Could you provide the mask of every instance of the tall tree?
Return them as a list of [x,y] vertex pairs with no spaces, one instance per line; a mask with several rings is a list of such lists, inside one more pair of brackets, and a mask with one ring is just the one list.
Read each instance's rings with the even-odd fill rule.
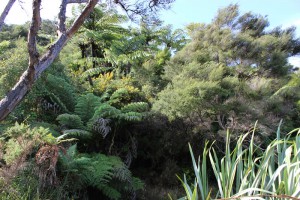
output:
[[[192,24],[187,27],[191,40],[182,50],[177,53],[165,67],[165,77],[170,83],[163,91],[158,94],[158,100],[154,103],[153,108],[173,119],[179,118],[187,120],[200,128],[211,132],[224,131],[228,128],[240,131],[247,130],[249,123],[259,119],[261,124],[269,120],[269,125],[278,123],[280,118],[288,119],[294,117],[295,103],[300,99],[292,99],[285,108],[288,112],[282,112],[279,108],[284,106],[283,102],[271,96],[287,81],[289,75],[293,73],[292,66],[288,64],[287,57],[299,53],[299,40],[294,37],[294,29],[277,29],[277,34],[273,31],[266,30],[269,21],[264,17],[250,13],[239,16],[237,5],[230,5],[228,8],[222,9],[210,24]],[[287,94],[293,94],[290,90],[296,91],[294,85],[292,90],[289,85],[280,93],[282,98]]]
[[[29,62],[27,70],[23,74],[15,85],[0,102],[0,121],[4,119],[22,100],[24,97],[30,90],[35,82],[44,70],[47,69],[57,56],[63,47],[72,36],[73,36],[83,23],[87,16],[91,13],[98,2],[98,0],[61,0],[60,10],[58,14],[58,38],[53,44],[49,46],[48,51],[44,55],[40,56],[37,47],[37,36],[41,23],[40,9],[41,5],[41,0],[33,0],[32,9],[32,17],[31,24],[28,35],[28,44]],[[149,14],[149,11],[154,11],[159,8],[165,8],[175,0],[153,0],[137,1],[133,4],[130,5],[127,1],[119,0],[114,0],[113,2],[121,7],[129,13],[134,14]],[[65,24],[66,18],[66,6],[71,3],[87,3],[81,13],[75,20],[71,26],[67,29]]]

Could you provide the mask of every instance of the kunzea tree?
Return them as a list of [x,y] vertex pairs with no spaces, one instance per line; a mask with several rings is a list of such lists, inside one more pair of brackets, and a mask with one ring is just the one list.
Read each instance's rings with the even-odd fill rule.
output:
[[[28,35],[27,44],[29,59],[28,67],[27,68],[22,75],[19,80],[0,102],[0,121],[4,119],[22,100],[32,87],[35,82],[40,76],[51,64],[58,55],[64,46],[68,41],[78,30],[93,10],[97,3],[108,3],[121,6],[128,14],[132,18],[137,15],[150,15],[161,8],[166,9],[175,0],[153,0],[135,1],[134,3],[124,0],[105,1],[93,0],[62,0],[61,3],[58,15],[58,23],[57,27],[58,36],[55,42],[48,46],[48,50],[42,55],[39,54],[37,47],[37,36],[41,23],[41,17],[40,12],[42,0],[32,0],[32,17]],[[80,14],[68,28],[66,25],[66,11],[67,5],[73,3],[87,3]],[[8,9],[4,10],[4,12],[8,12],[11,7],[8,3]],[[6,15],[3,18],[2,22],[4,22]]]
[[[188,31],[191,41],[171,59],[165,68],[165,79],[171,83],[158,94],[158,100],[154,103],[153,108],[166,115],[171,119],[183,119],[192,123],[199,128],[211,132],[224,131],[229,128],[241,132],[248,129],[250,124],[257,120],[266,125],[277,125],[281,117],[289,120],[291,112],[284,116],[271,107],[275,102],[278,107],[285,105],[276,103],[272,95],[282,87],[292,73],[292,66],[288,64],[287,58],[298,53],[299,39],[294,38],[294,28],[278,29],[271,31],[266,30],[268,23],[266,18],[261,16],[250,13],[239,15],[238,6],[232,5],[220,11],[210,24],[203,24],[195,23],[188,26]],[[292,109],[296,105],[289,104]],[[300,99],[293,99],[294,103]]]

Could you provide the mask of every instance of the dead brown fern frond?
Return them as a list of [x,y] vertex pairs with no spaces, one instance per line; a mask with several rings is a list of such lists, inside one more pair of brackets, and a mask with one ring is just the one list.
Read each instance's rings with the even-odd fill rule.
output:
[[41,146],[37,153],[35,157],[37,166],[37,171],[41,187],[52,186],[57,184],[56,167],[59,155],[59,151],[61,150],[65,151],[63,147],[55,144],[56,145],[43,144],[45,145]]

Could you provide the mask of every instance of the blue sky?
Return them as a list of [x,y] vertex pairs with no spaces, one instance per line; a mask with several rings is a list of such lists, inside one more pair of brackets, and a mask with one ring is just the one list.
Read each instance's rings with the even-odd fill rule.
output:
[[[250,11],[254,13],[263,15],[263,16],[267,15],[270,22],[270,28],[273,28],[277,26],[281,26],[285,28],[293,25],[297,27],[297,37],[300,37],[300,0],[176,0],[171,9],[166,11],[162,11],[160,15],[165,24],[172,24],[174,28],[184,28],[184,26],[192,22],[210,23],[213,18],[216,14],[218,9],[222,8],[232,3],[238,3],[240,6],[240,12],[243,13]],[[6,19],[6,23],[16,23],[21,24],[30,19],[31,11],[31,0],[23,0],[22,9],[17,1]],[[42,0],[42,18],[54,19],[57,14],[60,0]],[[300,57],[290,58],[290,62],[300,67]],[[0,9],[1,13],[8,0],[1,0]]]
[[[285,27],[292,25],[298,26],[297,36],[300,36],[300,0],[176,0],[171,9],[166,11],[162,11],[160,17],[168,24],[173,24],[174,28],[182,28],[189,23],[194,22],[200,22],[209,23],[216,14],[218,9],[226,6],[232,3],[238,3],[240,6],[241,13],[249,11],[263,15],[267,15],[270,22],[270,26],[273,27],[281,25]],[[21,9],[19,4],[17,1],[6,21],[8,23],[24,23],[25,21],[30,19],[31,11],[31,0],[23,0],[23,4],[24,10]],[[59,6],[59,0],[42,0],[42,18],[54,19]],[[0,11],[2,11],[4,6],[8,0],[1,0]]]
[[174,24],[174,28],[183,28],[187,24],[191,22],[199,22],[210,23],[213,18],[216,14],[218,9],[225,7],[231,3],[235,4],[235,3],[239,4],[240,8],[240,13],[244,13],[250,11],[254,13],[263,15],[264,17],[266,14],[270,22],[270,27],[275,27],[281,25],[284,27],[287,27],[293,25],[297,27],[297,36],[300,37],[300,0],[176,0],[176,1],[171,10],[166,11],[162,12],[161,16],[163,20],[170,24]]

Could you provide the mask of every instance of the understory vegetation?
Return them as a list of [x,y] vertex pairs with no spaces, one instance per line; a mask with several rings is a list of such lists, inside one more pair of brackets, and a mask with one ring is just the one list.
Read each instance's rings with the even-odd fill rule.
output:
[[[300,199],[300,140],[299,132],[300,116],[300,75],[297,68],[288,62],[288,57],[300,55],[300,39],[296,38],[295,27],[284,28],[278,27],[270,29],[267,17],[249,12],[240,14],[238,4],[220,9],[210,24],[194,23],[187,25],[185,29],[174,30],[171,25],[164,25],[163,21],[150,22],[146,17],[133,27],[125,27],[129,17],[122,15],[103,4],[96,7],[72,40],[68,42],[51,66],[38,80],[22,102],[0,125],[0,199],[151,199],[271,199]],[[2,99],[18,80],[28,63],[26,40],[29,24],[20,25],[5,25],[0,33],[0,96]],[[56,38],[56,21],[43,20],[38,37],[38,50],[45,51]],[[73,8],[73,20],[83,7]]]

